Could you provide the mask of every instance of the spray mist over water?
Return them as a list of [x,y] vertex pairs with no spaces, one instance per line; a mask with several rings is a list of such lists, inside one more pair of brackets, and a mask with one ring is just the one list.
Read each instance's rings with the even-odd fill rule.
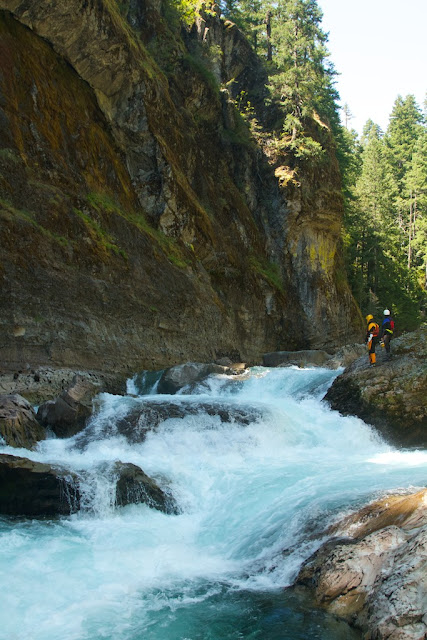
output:
[[[1,519],[0,571],[8,583],[0,603],[0,637],[18,639],[65,640],[210,640],[250,638],[299,640],[306,637],[328,640],[360,637],[345,625],[310,609],[304,602],[282,588],[291,584],[304,560],[319,546],[321,530],[345,513],[386,492],[403,491],[425,485],[426,451],[397,451],[385,443],[362,421],[333,412],[320,400],[338,372],[321,369],[266,369],[257,367],[242,379],[214,375],[197,387],[173,396],[155,395],[158,374],[136,376],[128,385],[128,397],[103,394],[100,410],[83,433],[66,440],[48,439],[34,452],[2,446],[1,451],[67,467],[79,475],[84,493],[83,509],[71,517],[47,521]],[[117,460],[138,465],[162,487],[170,489],[182,512],[178,515],[167,515],[141,504],[116,509],[112,468]],[[162,421],[140,442],[132,442],[117,428],[132,412],[143,410],[147,403],[176,406],[175,416]]]

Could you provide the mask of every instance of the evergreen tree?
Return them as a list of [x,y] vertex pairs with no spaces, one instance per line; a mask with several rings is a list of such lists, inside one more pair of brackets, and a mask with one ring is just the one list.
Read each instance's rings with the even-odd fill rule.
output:
[[419,313],[423,306],[425,297],[417,279],[417,273],[407,259],[407,228],[401,224],[398,205],[406,191],[412,191],[412,211],[411,252],[425,278],[427,248],[426,237],[427,226],[423,213],[425,205],[424,195],[427,173],[427,140],[422,136],[416,141],[409,169],[404,175],[400,184],[396,177],[394,160],[390,152],[389,141],[375,123],[367,121],[362,136],[362,153],[355,143],[351,152],[355,159],[353,163],[341,164],[344,170],[345,203],[345,243],[350,285],[361,308],[379,311],[383,308],[391,306],[398,317],[400,329],[412,330],[419,324]]
[[412,165],[413,156],[418,139],[423,129],[422,125],[423,117],[413,95],[408,95],[404,100],[400,95],[396,100],[390,118],[390,122],[387,130],[386,141],[398,188],[398,194],[396,198],[396,211],[398,225],[403,235],[403,243],[408,269],[412,264],[412,246],[415,233],[417,212],[417,193],[412,180],[408,180]]
[[390,151],[391,160],[397,181],[401,190],[402,182],[406,172],[409,170],[412,156],[417,139],[421,131],[423,118],[422,113],[417,104],[413,95],[408,95],[404,100],[400,95],[395,101],[391,115],[386,137],[386,141]]
[[262,53],[262,48],[265,48],[266,34],[266,18],[268,11],[263,0],[226,0],[224,8],[224,12],[227,17],[238,25],[241,30],[243,31],[257,53]]
[[306,118],[312,117],[316,111],[322,115],[338,121],[335,101],[337,94],[333,87],[333,78],[335,74],[332,65],[327,64],[328,52],[326,48],[327,36],[321,29],[322,13],[315,0],[279,0],[274,10],[272,24],[273,59],[275,68],[270,79],[272,95],[282,106],[285,114],[283,131],[285,144],[296,152],[297,156],[312,156],[321,155],[321,145],[305,135],[304,126]]
[[414,152],[412,158],[411,166],[404,179],[404,192],[408,200],[409,208],[408,233],[408,267],[421,268],[423,286],[427,287],[427,129],[423,128],[414,147]]
[[378,296],[380,277],[385,263],[384,259],[390,252],[394,253],[399,243],[396,237],[396,231],[394,223],[394,199],[397,193],[391,167],[388,161],[384,143],[379,127],[369,122],[364,132],[361,174],[356,183],[355,192],[362,217],[363,242],[360,255],[362,272],[366,281],[367,290]]

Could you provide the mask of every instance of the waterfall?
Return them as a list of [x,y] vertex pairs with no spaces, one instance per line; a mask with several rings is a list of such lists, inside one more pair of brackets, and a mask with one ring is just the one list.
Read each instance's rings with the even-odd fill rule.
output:
[[[135,376],[128,384],[126,396],[102,394],[99,410],[83,432],[66,440],[51,438],[40,443],[36,451],[16,450],[2,444],[0,451],[66,467],[81,478],[82,507],[78,513],[54,520],[0,519],[0,569],[4,586],[0,606],[0,637],[9,640],[228,640],[243,638],[277,640],[319,639],[330,640],[361,638],[344,623],[313,609],[302,597],[289,589],[303,561],[323,542],[322,533],[328,525],[372,499],[388,493],[424,487],[426,451],[397,450],[385,443],[370,427],[357,418],[340,416],[320,400],[338,372],[319,368],[313,369],[255,367],[244,378],[213,375],[194,389],[184,389],[175,396],[155,394],[159,373]],[[180,513],[167,515],[142,503],[116,507],[113,468],[116,461],[137,465],[176,500]]]

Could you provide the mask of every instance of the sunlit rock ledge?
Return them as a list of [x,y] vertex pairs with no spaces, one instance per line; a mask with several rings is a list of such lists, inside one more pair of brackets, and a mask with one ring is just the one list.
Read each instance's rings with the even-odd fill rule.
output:
[[317,605],[346,620],[351,624],[362,629],[365,640],[424,640],[427,635],[427,489],[406,496],[396,495],[389,496],[373,503],[341,521],[328,531],[335,536],[322,546],[303,566],[295,583],[312,591]]
[[425,447],[427,443],[427,325],[415,331],[403,335],[391,342],[392,359],[387,361],[381,345],[377,347],[377,365],[370,368],[367,354],[356,360],[335,380],[324,399],[336,410],[345,415],[355,415],[376,427],[381,434],[392,443],[399,446],[408,446]]

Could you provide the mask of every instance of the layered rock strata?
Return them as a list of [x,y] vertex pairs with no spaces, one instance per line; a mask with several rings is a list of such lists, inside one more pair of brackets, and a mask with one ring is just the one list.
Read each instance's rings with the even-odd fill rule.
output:
[[157,2],[123,3],[70,0],[0,0],[0,286],[0,358],[10,372],[42,365],[127,374],[142,369],[158,369],[194,358],[205,363],[223,357],[257,363],[261,353],[278,349],[331,348],[360,332],[360,317],[343,276],[340,243],[342,201],[333,141],[327,126],[312,123],[313,132],[325,147],[325,162],[314,170],[302,167],[297,179],[287,180],[294,170],[292,158],[281,157],[254,137],[232,100],[247,91],[267,140],[269,135],[262,66],[237,28],[207,11],[191,29],[182,29]]

